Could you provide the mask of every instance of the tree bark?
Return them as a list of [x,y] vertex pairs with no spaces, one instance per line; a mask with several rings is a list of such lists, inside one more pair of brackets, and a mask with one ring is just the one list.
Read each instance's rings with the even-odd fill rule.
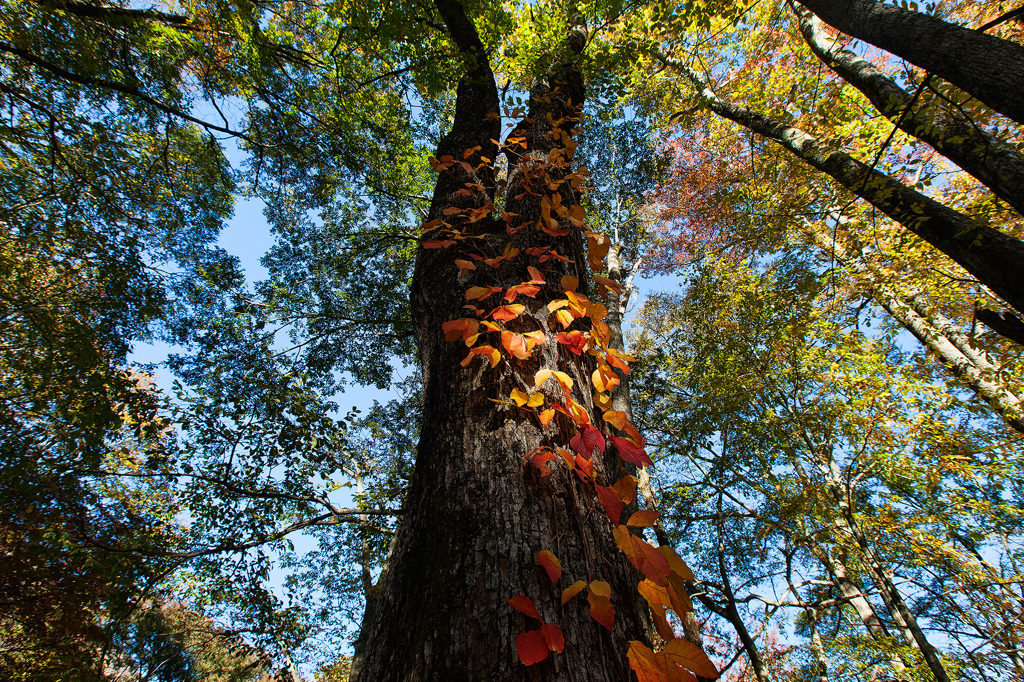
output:
[[[593,413],[590,391],[591,357],[574,355],[555,342],[546,303],[563,295],[557,284],[563,275],[576,276],[585,292],[585,256],[579,231],[560,219],[569,234],[555,237],[539,233],[533,226],[541,216],[541,197],[552,197],[550,186],[569,174],[566,142],[583,101],[583,80],[574,61],[586,42],[580,30],[567,37],[566,59],[532,87],[529,116],[514,134],[525,138],[525,152],[511,154],[506,208],[513,223],[488,217],[473,221],[445,209],[483,209],[491,206],[497,188],[489,163],[499,153],[498,95],[482,43],[457,0],[436,0],[438,9],[467,63],[467,74],[459,84],[454,128],[439,144],[437,158],[450,154],[457,162],[439,176],[428,218],[480,237],[459,241],[451,248],[419,249],[412,287],[412,309],[425,386],[424,414],[416,464],[394,552],[368,632],[366,655],[359,682],[391,680],[461,682],[525,680],[624,682],[632,677],[626,657],[629,639],[648,642],[649,614],[635,587],[641,578],[615,545],[607,518],[594,511],[593,489],[560,465],[545,479],[524,458],[538,446],[563,446],[576,431],[558,417],[543,428],[532,413],[490,400],[508,397],[513,388],[532,389],[534,374],[544,366],[568,373],[574,381],[573,398]],[[461,340],[446,343],[441,324],[465,316],[466,290],[472,285],[508,287],[531,279],[526,265],[539,266],[548,282],[535,298],[518,297],[526,312],[505,326],[520,333],[543,329],[549,340],[524,361],[505,355],[493,370],[481,355],[462,366],[468,350]],[[516,654],[516,636],[541,624],[512,609],[505,600],[518,595],[531,597],[545,621],[562,626],[566,650],[526,668]],[[610,582],[616,618],[611,633],[589,616],[587,599],[581,596],[560,607],[560,591],[579,579]],[[519,248],[522,255],[493,268],[482,265],[461,280],[454,260],[475,252],[494,258],[508,247]],[[601,484],[617,481],[618,459],[610,447],[603,456],[595,453],[594,466]],[[554,585],[535,561],[537,551],[549,548],[562,562],[562,579]],[[570,259],[539,262],[524,249],[542,245]],[[568,183],[556,185],[564,204],[579,203]],[[457,163],[476,146],[465,159],[473,172]]]
[[1024,99],[1020,94],[1024,89],[1024,47],[982,32],[948,23],[929,15],[870,0],[801,0],[803,4],[827,23],[849,35],[877,46],[948,81],[1014,121],[1024,124]]
[[848,189],[948,256],[1018,311],[1024,311],[1024,257],[1024,242],[973,220],[842,152],[830,149],[802,130],[782,123],[752,110],[723,100],[714,93],[700,75],[687,65],[664,55],[659,55],[662,61],[680,71],[690,79],[704,103],[714,112],[776,142],[814,167],[828,174]]
[[1024,155],[983,131],[962,115],[906,92],[874,65],[859,57],[826,34],[818,17],[796,2],[790,1],[798,15],[802,35],[814,54],[846,81],[861,91],[882,114],[892,119],[900,130],[927,143],[985,185],[1014,208],[1020,214],[1024,215]]

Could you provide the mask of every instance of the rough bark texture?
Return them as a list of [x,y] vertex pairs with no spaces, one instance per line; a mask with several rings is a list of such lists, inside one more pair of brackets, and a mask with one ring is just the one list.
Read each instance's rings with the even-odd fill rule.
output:
[[[543,429],[531,413],[491,401],[532,386],[535,372],[542,367],[558,368],[574,378],[573,399],[591,409],[589,356],[576,356],[555,341],[546,302],[563,296],[557,282],[568,273],[585,283],[583,245],[577,228],[558,238],[539,233],[531,224],[510,238],[504,221],[487,218],[458,228],[483,235],[446,249],[420,249],[414,274],[412,306],[425,386],[423,423],[415,470],[391,562],[367,636],[367,655],[357,681],[505,682],[510,680],[623,681],[631,678],[626,655],[629,639],[645,640],[650,625],[647,609],[635,589],[640,577],[615,545],[608,520],[596,510],[592,489],[559,465],[550,477],[543,478],[523,459],[539,445],[563,446],[575,432],[558,417]],[[553,334],[528,360],[516,360],[503,351],[503,361],[493,370],[482,356],[461,367],[468,348],[461,341],[445,342],[442,323],[465,316],[465,290],[472,285],[511,286],[530,279],[526,265],[538,266],[537,259],[523,255],[493,268],[482,265],[461,281],[454,260],[473,252],[498,257],[510,243],[517,248],[547,245],[575,262],[551,260],[539,265],[548,282],[536,299],[520,297],[528,312],[506,326],[521,332],[543,329]],[[555,143],[553,127],[568,133],[583,98],[582,78],[577,67],[567,64],[533,87],[530,115],[519,128],[527,143],[525,153],[511,155],[507,210],[519,214],[515,222],[535,222],[541,213],[540,196],[551,192],[537,178]],[[459,86],[456,117],[452,131],[441,142],[436,155],[462,160],[464,150],[482,147],[466,160],[475,169],[482,155],[493,160],[499,151],[490,141],[499,137],[498,99],[493,76],[471,23],[454,0],[437,0],[440,13],[471,68]],[[439,176],[429,217],[458,222],[445,208],[481,208],[491,203],[495,183],[489,172],[467,172],[457,163]],[[531,597],[545,620],[563,627],[566,650],[528,668],[520,662],[514,645],[518,634],[541,625],[512,609],[505,600],[518,594]],[[583,594],[561,608],[560,591],[577,580],[599,579],[611,583],[616,625],[611,633],[591,618]],[[534,558],[541,548],[553,551],[561,559],[563,578],[553,585]],[[607,484],[619,478],[617,459],[610,448],[604,457],[594,456],[600,482]],[[583,34],[570,36],[568,59],[583,49]],[[468,183],[480,183],[487,191],[458,195]],[[546,168],[551,177],[565,176],[568,168]],[[567,184],[559,187],[564,203],[572,202]]]
[[1024,242],[973,220],[842,152],[830,149],[802,130],[782,123],[760,113],[721,99],[711,90],[701,76],[680,61],[662,56],[665,62],[679,70],[691,80],[705,104],[714,112],[776,142],[814,167],[828,174],[848,189],[948,256],[1018,311],[1024,311],[1024,255]]
[[982,308],[976,311],[976,318],[994,331],[1002,336],[1011,340],[1020,345],[1024,346],[1024,323],[1015,315],[1006,311],[998,311]]
[[818,18],[799,4],[792,2],[800,18],[801,33],[813,52],[842,78],[862,92],[880,112],[894,120],[900,130],[927,143],[983,183],[1024,216],[1024,155],[984,132],[965,117],[942,106],[907,93],[875,66],[847,49],[825,33]]
[[1024,123],[1024,50],[1022,46],[979,31],[951,24],[929,15],[870,0],[801,0],[803,4],[827,23],[847,34],[882,48],[950,82],[992,108],[1019,123]]

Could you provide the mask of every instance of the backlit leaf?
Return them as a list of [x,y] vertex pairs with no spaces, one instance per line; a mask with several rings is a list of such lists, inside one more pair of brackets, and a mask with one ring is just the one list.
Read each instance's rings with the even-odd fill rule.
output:
[[624,508],[621,500],[617,493],[611,488],[595,484],[599,500],[607,516],[612,523],[616,525],[621,524],[621,515]]
[[688,669],[697,675],[713,679],[718,677],[719,672],[703,650],[699,647],[683,639],[674,639],[666,644],[663,653],[668,660],[675,664]]
[[636,498],[638,479],[632,475],[627,475],[611,486],[617,493],[626,505],[633,504]]
[[553,553],[548,550],[542,550],[537,553],[538,563],[543,567],[551,581],[556,582],[561,578],[561,565],[559,560]]
[[564,332],[558,333],[557,338],[558,343],[565,345],[570,351],[577,355],[582,355],[588,341],[588,337],[582,332],[577,330],[568,333]]
[[646,645],[638,641],[630,641],[630,647],[627,655],[630,666],[636,675],[638,682],[671,682],[662,671],[656,656]]
[[523,335],[509,331],[501,331],[501,337],[502,345],[511,354],[520,359],[528,359],[531,355],[527,340]]
[[678,555],[672,547],[668,545],[663,545],[658,548],[669,563],[672,572],[680,576],[683,580],[693,582],[694,578],[692,571]]
[[566,275],[561,278],[560,284],[563,290],[567,291],[576,291],[579,285],[579,280],[575,277],[570,275]]
[[636,527],[652,527],[656,521],[660,516],[660,512],[645,510],[641,510],[632,514],[626,525]]
[[532,266],[528,266],[528,271],[531,276],[531,282],[535,284],[545,284],[546,281],[542,273],[536,268]]
[[511,392],[510,396],[515,403],[520,407],[526,404],[529,399],[529,395],[517,388],[514,388]]
[[490,315],[493,319],[501,321],[508,321],[516,318],[525,310],[525,306],[520,304],[513,304],[511,305],[504,305],[494,309]]
[[546,409],[541,412],[538,417],[543,427],[547,427],[550,423],[555,413],[555,409]]
[[604,412],[603,417],[605,421],[610,423],[618,429],[622,429],[627,420],[626,414],[623,412],[608,410]]
[[496,293],[501,291],[501,287],[487,286],[473,286],[466,290],[465,296],[467,301],[474,300],[482,300]]
[[653,465],[653,463],[649,458],[644,450],[638,447],[629,439],[613,436],[608,439],[616,449],[620,457],[624,460],[635,465],[643,467]]

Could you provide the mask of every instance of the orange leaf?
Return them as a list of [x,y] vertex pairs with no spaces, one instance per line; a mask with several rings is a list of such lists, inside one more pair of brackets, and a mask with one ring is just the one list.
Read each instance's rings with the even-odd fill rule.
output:
[[624,289],[622,285],[612,280],[599,275],[594,275],[593,277],[596,283],[598,284],[600,293],[603,298],[607,298],[608,294],[607,293],[609,289],[616,295],[621,295]]
[[525,306],[520,304],[515,304],[511,305],[503,305],[496,308],[489,314],[493,319],[501,321],[508,321],[516,318],[525,310]]
[[620,497],[610,488],[595,484],[599,500],[607,516],[612,523],[616,525],[621,524],[621,514],[624,508]]
[[668,660],[677,665],[688,669],[697,675],[713,679],[718,677],[719,672],[703,650],[699,647],[683,639],[674,639],[666,644],[663,654]]
[[634,536],[625,525],[619,525],[613,531],[613,535],[618,546],[626,554],[629,561],[649,579],[659,586],[663,587],[667,585],[666,578],[671,572],[667,560],[654,548],[641,538]]
[[516,646],[517,652],[522,662],[528,666],[541,662],[547,658],[549,651],[545,635],[542,630],[534,630],[520,633],[517,637],[516,642]]
[[542,626],[541,630],[544,634],[548,648],[552,651],[559,653],[563,652],[565,645],[564,636],[560,627],[556,624],[548,623]]
[[547,427],[550,423],[555,413],[555,409],[546,409],[541,412],[538,416],[542,426]]
[[588,594],[588,601],[590,604],[590,612],[591,616],[610,631],[612,631],[614,622],[614,608],[607,597],[599,596],[592,589]]
[[603,417],[605,421],[610,423],[618,429],[622,429],[627,420],[626,414],[623,412],[609,410],[604,413]]
[[462,366],[467,366],[474,355],[485,355],[488,359],[492,368],[496,366],[501,360],[500,352],[496,349],[488,345],[471,348],[469,353],[461,363]]
[[506,301],[511,302],[520,294],[530,297],[536,297],[536,294],[540,291],[540,287],[529,283],[521,283],[523,284],[516,285],[508,289],[504,297]]
[[608,582],[596,580],[591,582],[589,586],[591,590],[599,596],[610,598],[611,594],[611,588]]
[[526,339],[523,335],[508,331],[501,331],[501,338],[502,344],[507,351],[520,359],[528,359],[531,355]]
[[536,346],[545,344],[547,340],[547,337],[543,330],[536,330],[532,332],[524,333],[523,335],[526,339],[528,349],[532,350]]
[[558,371],[554,371],[553,374],[555,378],[565,391],[567,392],[571,390],[573,386],[573,381],[571,377],[565,373]]
[[611,369],[608,364],[601,364],[592,374],[592,382],[597,391],[602,392],[608,391],[620,384],[620,379]]
[[583,457],[578,454],[575,459],[576,465],[579,472],[580,479],[588,478],[593,479],[594,475],[593,466],[594,466],[592,460]]
[[536,268],[532,266],[528,266],[528,271],[531,276],[531,283],[536,284],[545,284],[546,281],[542,273]]
[[497,292],[501,291],[501,287],[485,286],[473,286],[466,291],[465,296],[467,301],[478,299],[482,300]]
[[425,241],[420,244],[425,249],[438,249],[447,248],[457,243],[453,240],[444,240],[440,241]]
[[552,469],[545,465],[556,458],[549,448],[540,448],[526,456],[531,463],[540,470],[541,477],[545,477],[553,474]]
[[544,622],[531,599],[523,595],[519,595],[506,600],[516,610],[539,621]]
[[553,582],[557,582],[561,576],[561,565],[559,559],[551,552],[547,550],[542,550],[537,553],[538,563],[544,568],[549,578]]
[[630,666],[636,675],[638,682],[670,682],[668,678],[662,671],[656,656],[647,646],[638,641],[630,641],[630,647],[627,655]]
[[560,284],[563,290],[576,292],[575,291],[579,285],[579,280],[575,277],[570,275],[566,275],[561,278]]
[[632,475],[627,475],[611,486],[620,497],[625,505],[632,505],[636,499],[636,495],[638,483],[638,479]]
[[612,406],[612,402],[610,396],[604,393],[594,392],[593,399],[595,406],[602,410],[609,410]]
[[668,545],[661,545],[658,549],[669,563],[672,572],[678,575],[685,581],[693,582],[694,578],[692,571],[678,555],[672,547]]
[[574,319],[572,315],[569,311],[565,310],[558,310],[556,314],[557,319],[563,326],[565,328],[569,327],[572,323]]
[[579,580],[569,587],[563,590],[561,597],[561,604],[564,605],[585,588],[587,585],[585,581]]
[[475,270],[476,268],[475,264],[469,261],[462,259],[455,259],[454,264],[455,262],[456,266],[463,270]]
[[632,514],[626,525],[636,527],[649,527],[653,526],[656,520],[660,517],[660,513],[655,511],[641,510]]

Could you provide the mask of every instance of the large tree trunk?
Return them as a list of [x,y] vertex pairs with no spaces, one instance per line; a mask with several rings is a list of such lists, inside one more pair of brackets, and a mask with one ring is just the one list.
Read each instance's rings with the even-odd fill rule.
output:
[[[566,60],[532,88],[530,113],[518,131],[526,140],[525,152],[510,155],[507,212],[517,214],[509,224],[489,216],[475,221],[446,209],[482,209],[491,205],[496,186],[488,161],[497,157],[499,103],[494,78],[475,30],[456,0],[435,2],[469,68],[459,87],[455,125],[438,147],[438,159],[450,154],[456,163],[440,175],[427,221],[442,220],[483,238],[458,241],[452,248],[420,249],[414,273],[412,306],[425,386],[424,414],[416,465],[394,551],[369,630],[360,682],[432,680],[458,682],[526,680],[625,681],[631,676],[626,656],[629,640],[647,640],[649,614],[636,589],[640,576],[616,547],[608,520],[594,509],[593,488],[559,464],[548,478],[524,460],[537,446],[563,446],[575,432],[559,415],[545,429],[532,413],[491,399],[507,399],[513,388],[532,389],[535,372],[544,367],[565,371],[574,381],[572,397],[594,414],[589,388],[592,358],[571,353],[555,341],[546,303],[563,295],[558,283],[563,275],[576,276],[585,289],[585,255],[579,230],[560,218],[569,235],[552,237],[537,231],[542,196],[552,198],[551,184],[568,175],[566,142],[584,96],[580,70],[568,62],[583,49],[584,34],[569,35]],[[547,281],[536,298],[518,297],[526,312],[505,327],[522,332],[543,330],[549,338],[529,359],[518,360],[505,353],[495,369],[481,355],[462,366],[468,350],[462,340],[446,342],[442,324],[465,316],[466,289],[473,285],[509,287],[531,279],[526,266],[540,267]],[[516,654],[516,636],[541,624],[512,609],[505,601],[520,594],[533,599],[545,621],[563,627],[566,651],[526,668]],[[611,633],[590,616],[584,595],[560,607],[560,591],[580,579],[610,582],[616,615]],[[460,280],[455,260],[473,252],[492,258],[511,246],[521,253],[495,268],[483,265]],[[611,448],[593,458],[599,481],[607,485],[617,479],[618,461]],[[551,549],[562,562],[562,579],[554,585],[535,561],[537,551]],[[574,261],[540,260],[524,250],[543,245]],[[578,203],[568,183],[556,186],[564,206]],[[472,173],[460,165],[465,150],[478,148],[466,158]],[[466,193],[467,182],[485,188]]]
[[1024,123],[1024,99],[1020,96],[1024,87],[1024,47],[982,32],[948,23],[929,15],[870,0],[800,0],[803,4],[827,23],[843,32],[882,48],[950,82],[994,109],[1019,123]]

